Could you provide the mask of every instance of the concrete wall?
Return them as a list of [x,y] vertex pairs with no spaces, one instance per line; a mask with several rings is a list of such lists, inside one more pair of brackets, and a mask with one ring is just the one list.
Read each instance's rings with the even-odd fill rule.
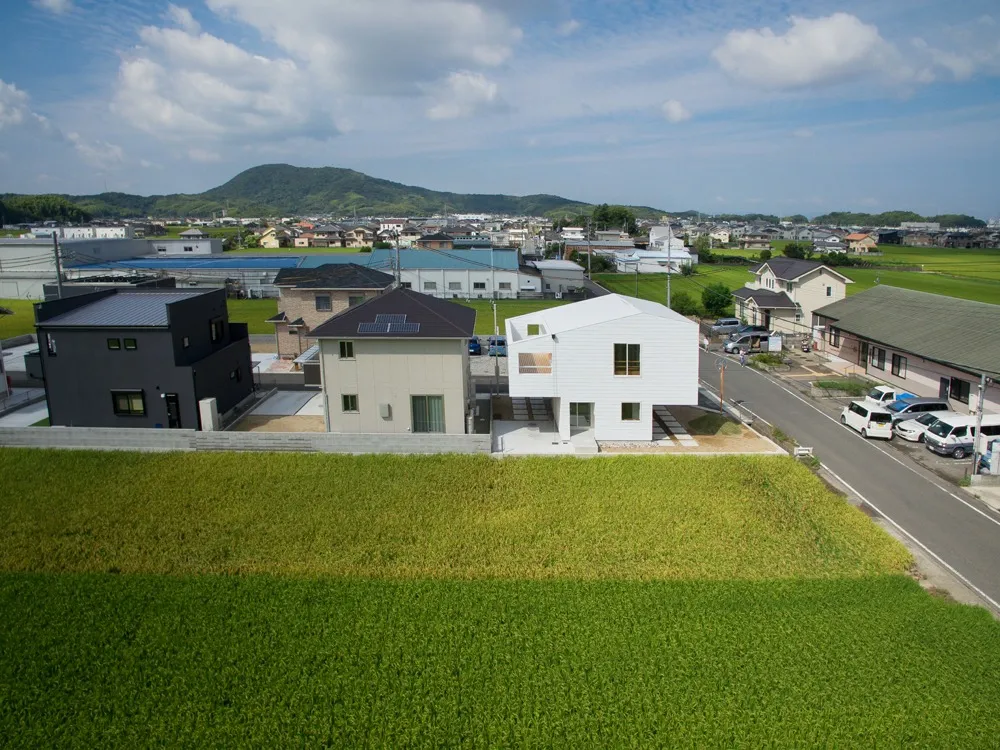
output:
[[143,451],[283,451],[361,454],[368,453],[427,454],[442,453],[485,453],[490,451],[491,435],[383,435],[315,433],[199,432],[193,430],[113,429],[70,427],[0,428],[0,447],[66,448],[71,449]]
[[[470,378],[467,341],[454,339],[357,339],[353,341],[355,358],[351,360],[340,360],[338,340],[324,339],[320,342],[323,391],[326,397],[331,432],[350,433],[409,433],[412,429],[411,395],[442,395],[444,399],[446,434],[459,435],[466,433],[466,418],[470,395]],[[358,395],[358,413],[345,413],[342,408],[342,394]],[[391,415],[387,420],[380,415],[381,404],[390,405]]]

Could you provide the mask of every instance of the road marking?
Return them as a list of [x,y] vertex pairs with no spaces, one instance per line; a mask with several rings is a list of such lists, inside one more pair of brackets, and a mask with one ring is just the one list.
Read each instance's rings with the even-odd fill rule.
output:
[[862,501],[873,509],[882,517],[943,566],[991,606],[1000,615],[1000,603],[994,600],[953,567],[875,505],[826,465],[821,462],[821,466]]
[[[904,468],[943,492],[996,525],[1000,527],[1000,521],[967,501],[947,488],[941,485],[871,441],[863,437],[858,433],[843,425],[837,420],[789,389],[784,387],[781,383],[773,379],[765,377],[764,374],[749,368],[752,373],[765,379],[795,398],[827,419],[847,430],[850,435],[862,441],[867,445],[883,454]],[[717,358],[721,355],[713,353]]]

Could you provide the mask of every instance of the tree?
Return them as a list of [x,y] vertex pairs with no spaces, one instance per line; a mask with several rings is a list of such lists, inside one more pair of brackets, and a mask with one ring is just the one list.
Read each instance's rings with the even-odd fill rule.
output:
[[765,261],[769,260],[772,256],[772,251],[769,249],[760,250],[759,257],[761,261]]
[[671,301],[671,309],[680,314],[686,316],[698,314],[698,308],[696,302],[689,293],[683,291],[679,291],[672,294]]
[[708,314],[717,316],[722,315],[727,312],[730,306],[732,296],[728,287],[720,281],[707,286],[702,292],[702,304]]
[[811,245],[807,243],[791,242],[786,245],[782,251],[786,257],[800,259],[809,259],[813,254],[813,249]]
[[695,269],[691,263],[684,263],[680,265],[680,272],[682,276],[689,277],[695,275]]
[[393,246],[391,242],[385,241],[380,240],[375,242],[373,246],[374,249],[391,249]]
[[808,224],[808,219],[806,216],[799,214],[788,216],[783,218],[783,221],[789,222],[793,224]]
[[593,208],[592,221],[594,226],[606,230],[623,229],[630,234],[634,234],[637,230],[637,224],[634,212],[627,208],[619,205],[611,206],[607,204],[602,204]]
[[702,234],[694,241],[694,247],[697,253],[700,263],[712,264],[715,260],[711,250],[711,241],[708,235]]

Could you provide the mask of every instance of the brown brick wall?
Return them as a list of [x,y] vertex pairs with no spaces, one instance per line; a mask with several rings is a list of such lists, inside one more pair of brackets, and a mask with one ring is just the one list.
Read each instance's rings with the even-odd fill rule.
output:
[[[317,342],[306,337],[308,333],[333,316],[348,308],[350,296],[359,296],[366,298],[377,296],[380,292],[375,290],[360,291],[314,290],[306,290],[281,288],[278,309],[286,314],[290,322],[301,317],[307,325],[300,329],[301,341],[300,347],[300,336],[288,330],[287,324],[277,324],[279,355],[284,358],[294,358]],[[332,311],[317,311],[315,301],[316,295],[330,295]]]

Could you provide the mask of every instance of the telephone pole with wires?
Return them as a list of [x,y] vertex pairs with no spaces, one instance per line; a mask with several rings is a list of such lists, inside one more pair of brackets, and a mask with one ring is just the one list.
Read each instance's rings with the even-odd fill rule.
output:
[[61,299],[63,295],[61,262],[58,238],[55,230],[53,233],[53,242],[54,260],[56,273],[57,289],[58,298]]

